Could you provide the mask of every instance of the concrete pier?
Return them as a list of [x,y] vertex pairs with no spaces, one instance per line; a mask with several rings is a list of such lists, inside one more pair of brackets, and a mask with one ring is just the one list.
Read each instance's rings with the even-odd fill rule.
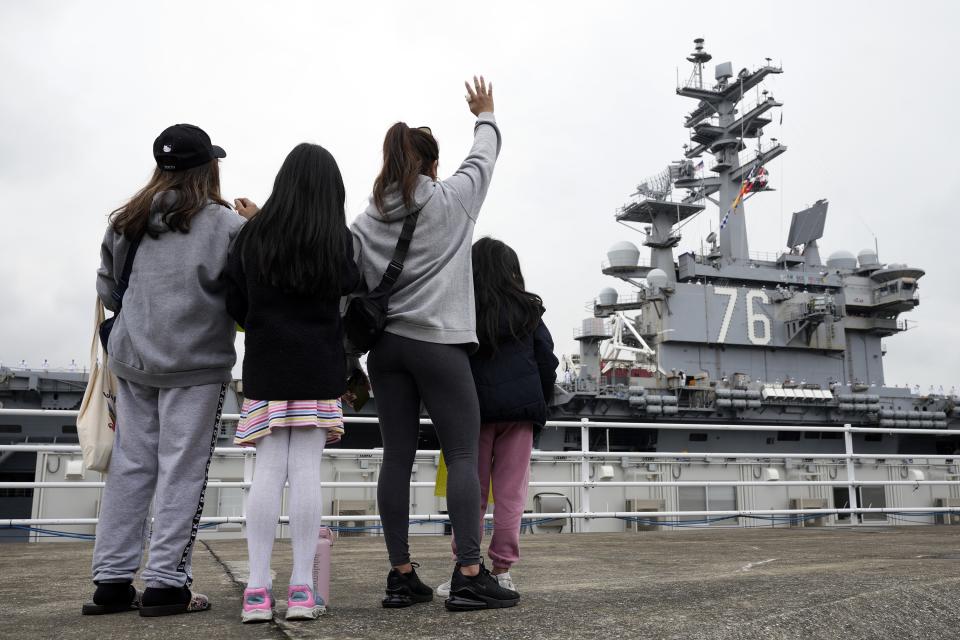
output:
[[[289,542],[278,540],[274,555],[275,589],[281,614],[275,623],[240,625],[240,600],[246,572],[246,546],[242,540],[201,540],[194,557],[195,589],[212,597],[212,611],[157,619],[140,618],[136,612],[100,617],[82,617],[79,607],[93,593],[89,578],[91,543],[0,544],[0,600],[3,604],[2,638],[60,638],[74,640],[121,638],[215,640],[223,638],[478,638],[554,639],[559,638],[793,639],[960,638],[960,527],[913,526],[839,529],[732,529],[606,534],[542,534],[522,536],[523,561],[512,571],[523,597],[518,608],[497,611],[452,614],[445,611],[441,600],[403,610],[384,610],[379,606],[387,567],[382,540],[378,537],[342,538],[335,543],[330,613],[315,622],[284,623],[282,615],[291,560]],[[419,537],[412,540],[413,557],[421,563],[420,575],[432,586],[446,580],[450,574],[449,537]]]

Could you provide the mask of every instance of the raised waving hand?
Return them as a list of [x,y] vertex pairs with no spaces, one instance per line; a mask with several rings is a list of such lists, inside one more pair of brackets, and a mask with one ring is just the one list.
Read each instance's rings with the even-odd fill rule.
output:
[[467,100],[470,111],[476,116],[483,112],[494,112],[493,87],[492,81],[487,85],[482,74],[478,79],[475,75],[473,78],[473,84],[472,88],[469,82],[465,81],[465,87],[467,91],[465,98]]

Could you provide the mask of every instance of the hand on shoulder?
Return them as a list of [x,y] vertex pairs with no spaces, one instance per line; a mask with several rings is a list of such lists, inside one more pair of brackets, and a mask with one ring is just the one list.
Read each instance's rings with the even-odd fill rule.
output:
[[260,210],[257,204],[250,199],[241,197],[234,200],[234,205],[238,214],[247,220],[249,220],[255,216]]

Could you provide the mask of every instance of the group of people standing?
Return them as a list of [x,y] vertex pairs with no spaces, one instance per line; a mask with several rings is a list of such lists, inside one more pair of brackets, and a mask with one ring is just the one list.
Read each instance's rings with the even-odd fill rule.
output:
[[[450,579],[436,589],[450,611],[510,607],[520,600],[509,570],[519,558],[520,521],[525,503],[534,430],[544,424],[558,364],[539,297],[526,290],[517,254],[500,240],[472,238],[501,145],[490,86],[482,77],[466,84],[469,109],[476,116],[473,147],[456,172],[446,180],[437,179],[439,147],[429,128],[394,124],[385,135],[382,168],[365,211],[347,228],[343,179],[331,152],[315,144],[299,144],[288,155],[262,208],[243,197],[234,201],[235,213],[220,194],[218,163],[226,155],[198,126],[174,125],[153,143],[157,167],[149,183],[110,217],[96,287],[105,306],[116,314],[107,344],[109,368],[118,378],[116,436],[102,501],[93,560],[94,595],[83,614],[107,614],[138,609],[144,617],[208,610],[209,598],[191,591],[191,559],[223,403],[235,358],[235,324],[244,329],[243,404],[234,442],[258,449],[245,522],[251,572],[240,611],[243,622],[272,620],[275,608],[270,562],[284,485],[288,482],[293,564],[287,595],[286,619],[316,619],[326,608],[313,583],[312,566],[321,524],[321,459],[324,446],[341,440],[348,371],[342,313],[345,298],[375,291],[388,270],[396,277],[386,305],[386,326],[366,360],[385,450],[376,494],[390,564],[383,607],[403,607],[432,600],[434,591],[419,579],[408,548],[409,482],[417,447],[422,404],[432,419],[448,469],[447,498],[456,564]],[[490,485],[495,496],[490,572],[481,561],[480,544]],[[149,550],[142,593],[132,586],[147,539]],[[398,245],[410,245],[398,261]]]

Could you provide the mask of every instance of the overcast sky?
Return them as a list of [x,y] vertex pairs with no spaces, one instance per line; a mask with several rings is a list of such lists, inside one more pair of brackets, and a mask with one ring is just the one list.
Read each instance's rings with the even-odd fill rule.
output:
[[[960,135],[954,122],[958,104],[955,33],[960,13],[955,2],[669,3],[379,2],[33,2],[0,2],[0,232],[3,272],[0,282],[0,363],[86,362],[90,340],[98,250],[108,212],[143,185],[152,168],[151,143],[160,130],[177,121],[199,124],[229,153],[221,166],[224,197],[248,196],[262,203],[285,154],[301,140],[323,144],[337,157],[347,185],[349,220],[362,210],[377,170],[383,133],[396,119],[433,128],[441,147],[441,175],[454,171],[470,145],[473,120],[463,99],[462,80],[477,72],[492,78],[504,146],[477,230],[513,244],[521,256],[528,287],[543,296],[559,354],[576,350],[571,331],[587,314],[583,307],[603,286],[627,287],[598,271],[608,247],[620,239],[642,242],[641,236],[615,223],[614,213],[641,180],[679,157],[687,134],[681,119],[694,103],[675,94],[676,79],[687,77],[693,37],[704,37],[715,62],[731,60],[735,69],[758,66],[769,56],[786,71],[766,84],[785,105],[783,124],[766,129],[790,148],[769,167],[775,193],[762,194],[747,203],[751,251],[782,250],[791,213],[825,197],[831,205],[821,252],[872,247],[876,234],[881,262],[904,262],[924,268],[920,308],[907,315],[917,328],[887,340],[886,373],[890,384],[960,385],[957,217],[960,183],[952,160]],[[719,214],[714,206],[685,228],[681,250],[698,247]]]

